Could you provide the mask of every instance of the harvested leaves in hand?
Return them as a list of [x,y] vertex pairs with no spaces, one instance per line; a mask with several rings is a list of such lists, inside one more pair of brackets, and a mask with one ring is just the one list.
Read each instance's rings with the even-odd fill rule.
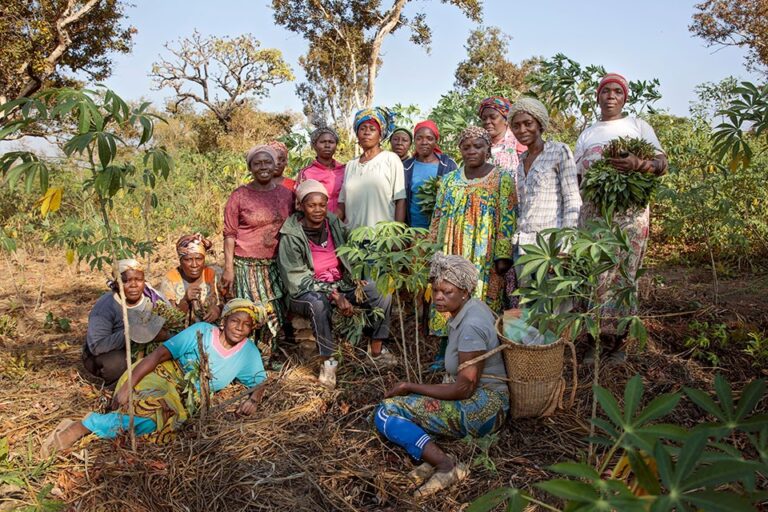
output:
[[433,176],[424,181],[419,187],[415,193],[415,197],[419,202],[419,206],[421,211],[427,218],[431,218],[435,208],[436,197],[440,181],[439,177]]
[[614,211],[624,211],[631,208],[644,207],[649,203],[658,183],[658,177],[652,174],[643,172],[622,172],[609,165],[607,158],[622,158],[632,154],[643,160],[650,160],[656,155],[656,149],[649,143],[641,139],[621,137],[613,140],[603,149],[603,159],[597,161],[590,166],[585,176],[581,187],[582,191],[582,197],[596,205],[601,212]]

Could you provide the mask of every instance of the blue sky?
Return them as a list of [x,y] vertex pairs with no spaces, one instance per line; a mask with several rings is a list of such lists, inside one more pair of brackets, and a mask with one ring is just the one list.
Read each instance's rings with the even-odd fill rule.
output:
[[[697,84],[733,75],[743,79],[755,79],[743,67],[743,51],[732,47],[714,51],[688,31],[694,4],[693,0],[597,1],[542,0],[529,3],[498,0],[485,0],[484,11],[485,24],[497,26],[512,37],[508,59],[517,62],[535,55],[549,57],[560,51],[581,64],[600,64],[631,79],[660,78],[663,98],[657,105],[679,115],[686,115]],[[270,2],[238,0],[136,0],[136,6],[128,10],[129,23],[138,29],[132,54],[115,56],[114,74],[106,83],[127,99],[147,98],[160,104],[171,90],[154,91],[148,72],[163,50],[163,44],[190,35],[195,28],[205,35],[234,36],[250,32],[266,47],[280,48],[300,81],[303,75],[297,59],[307,49],[303,38],[274,25]],[[440,95],[451,89],[457,63],[464,59],[466,38],[474,26],[457,8],[432,0],[415,0],[407,6],[406,14],[425,12],[434,34],[431,54],[410,44],[405,30],[387,39],[383,46],[383,64],[377,82],[376,104],[413,103],[426,110],[435,105]],[[301,104],[295,93],[295,82],[275,87],[269,97],[261,102],[261,109],[272,111],[290,110],[301,112]]]

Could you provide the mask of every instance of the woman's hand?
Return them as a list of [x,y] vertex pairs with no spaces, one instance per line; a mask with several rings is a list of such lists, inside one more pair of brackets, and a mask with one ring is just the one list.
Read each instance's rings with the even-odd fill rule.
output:
[[411,393],[410,388],[410,382],[398,382],[384,394],[384,398],[389,398],[397,396],[403,396],[407,395]]
[[243,416],[249,416],[253,414],[257,411],[257,405],[258,405],[257,401],[250,397],[248,399],[241,403],[237,410],[236,414]]
[[221,282],[222,287],[224,288],[229,296],[232,296],[234,293],[233,289],[234,279],[234,271],[231,267],[224,270],[222,275]]
[[354,315],[354,307],[344,295],[338,293],[338,295],[334,302],[337,307],[342,315],[346,317],[350,317]]
[[120,388],[113,396],[110,406],[110,410],[118,410],[127,406],[128,404],[129,387],[125,382]]
[[499,259],[494,262],[495,272],[499,275],[505,275],[509,270],[512,266],[512,261],[509,259]]
[[609,164],[620,172],[632,172],[641,170],[644,166],[645,161],[634,155],[630,154],[628,156],[619,158],[611,158],[607,159]]
[[201,297],[202,292],[201,287],[201,283],[191,283],[188,287],[185,293],[184,299],[188,302],[199,301]]
[[216,321],[220,317],[221,311],[221,307],[218,305],[212,305],[208,310],[208,311],[204,316],[203,320],[206,322],[212,323]]

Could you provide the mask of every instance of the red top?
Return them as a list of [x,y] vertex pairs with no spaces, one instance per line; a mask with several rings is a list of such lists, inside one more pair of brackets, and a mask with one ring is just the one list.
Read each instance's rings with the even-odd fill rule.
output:
[[300,172],[297,178],[299,184],[305,180],[312,179],[317,181],[324,185],[329,194],[327,207],[329,211],[335,214],[338,213],[338,198],[343,184],[345,165],[334,160],[332,168],[327,167],[316,160]]
[[281,186],[291,191],[291,192],[295,192],[296,187],[297,183],[296,181],[292,179],[287,177],[283,177],[283,180],[280,185]]
[[276,257],[279,231],[284,221],[290,216],[294,209],[294,197],[291,191],[281,186],[269,191],[258,191],[244,185],[239,187],[232,193],[227,202],[224,211],[224,238],[235,238],[235,255],[241,257],[264,259],[272,259]]
[[314,266],[315,278],[320,281],[329,283],[339,281],[342,277],[340,269],[340,263],[335,252],[335,245],[329,227],[328,221],[326,220],[326,228],[328,232],[326,247],[316,244],[309,239],[309,245],[312,257],[312,261]]

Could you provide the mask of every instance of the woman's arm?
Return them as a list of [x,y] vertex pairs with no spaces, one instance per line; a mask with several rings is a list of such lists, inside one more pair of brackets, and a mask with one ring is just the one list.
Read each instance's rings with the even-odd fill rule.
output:
[[[165,346],[160,346],[147,356],[140,361],[133,369],[132,374],[132,387],[135,387],[147,375],[156,369],[157,366],[164,362],[173,359],[170,352]],[[124,383],[121,387],[115,394],[112,401],[112,409],[116,409],[126,406],[128,402],[129,387]]]
[[233,295],[234,273],[234,261],[235,239],[234,237],[226,237],[224,240],[224,248],[225,266],[221,281],[222,287],[226,290],[229,295]]
[[406,219],[406,212],[407,214],[406,205],[406,199],[396,199],[395,202],[395,216],[394,221],[404,223]]
[[[484,367],[484,361],[480,361],[461,370],[458,374],[454,383],[448,384],[427,385],[408,382],[400,382],[396,384],[385,394],[385,398],[410,394],[418,394],[442,400],[464,400],[470,398],[474,394]],[[486,351],[477,351],[473,352],[459,352],[459,366],[464,363],[484,354]]]

